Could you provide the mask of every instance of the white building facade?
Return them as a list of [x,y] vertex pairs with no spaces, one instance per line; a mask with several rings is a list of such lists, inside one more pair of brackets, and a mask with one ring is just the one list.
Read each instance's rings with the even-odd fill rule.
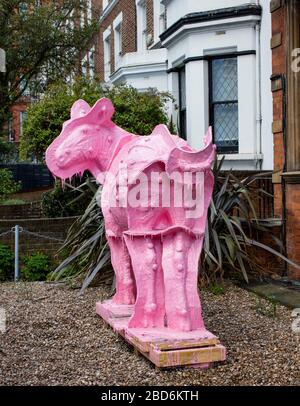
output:
[[269,0],[243,2],[243,0],[153,0],[153,14],[154,38],[147,38],[145,23],[145,0],[136,0],[137,32],[137,51],[128,53],[118,59],[118,67],[108,80],[114,84],[126,82],[141,90],[151,87],[173,94],[175,101],[170,108],[170,114],[177,125],[180,135],[188,140],[193,147],[198,148],[202,147],[203,137],[209,125],[213,127],[214,139],[220,157],[225,155],[224,169],[247,170],[273,170],[272,99],[271,87],[272,57],[270,46],[271,30],[271,17]]

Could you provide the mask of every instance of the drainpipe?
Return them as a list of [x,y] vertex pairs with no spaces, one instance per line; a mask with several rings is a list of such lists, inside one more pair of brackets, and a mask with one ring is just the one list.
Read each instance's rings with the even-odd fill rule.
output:
[[[261,138],[262,134],[262,122],[261,99],[261,45],[260,36],[261,30],[260,23],[257,23],[255,27],[256,33],[256,154],[261,156],[262,150],[262,142]],[[259,157],[256,160],[256,168],[261,170],[262,166],[262,161]],[[257,3],[259,4],[259,0]]]

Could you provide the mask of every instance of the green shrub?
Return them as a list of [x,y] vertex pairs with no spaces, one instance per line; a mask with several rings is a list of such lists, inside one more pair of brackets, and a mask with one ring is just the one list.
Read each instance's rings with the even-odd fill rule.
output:
[[18,162],[18,157],[19,153],[17,144],[14,142],[9,142],[2,138],[0,138],[0,162],[3,163],[14,163]]
[[75,187],[79,180],[75,178],[71,181],[75,189],[70,188],[67,186],[63,189],[60,181],[55,182],[55,188],[43,194],[42,201],[42,209],[43,215],[50,218],[61,217],[70,217],[75,216],[82,215],[89,204],[93,196],[91,189],[84,186],[88,179],[87,178],[85,183],[80,187]]
[[14,181],[12,173],[9,169],[0,169],[0,202],[7,200],[10,195],[15,193],[19,191],[21,187],[20,183]]
[[24,265],[21,271],[21,276],[23,280],[30,281],[43,281],[47,279],[47,275],[50,273],[51,269],[49,257],[43,253],[38,252],[31,255],[27,256],[23,259]]
[[7,246],[0,243],[0,281],[5,281],[11,279],[13,273],[14,265],[14,255],[10,248]]
[[70,110],[73,103],[79,99],[83,99],[92,105],[101,97],[107,97],[111,99],[115,106],[116,112],[113,118],[115,123],[130,132],[142,135],[150,134],[153,129],[157,124],[168,123],[168,118],[165,109],[165,105],[170,96],[166,94],[158,93],[155,89],[150,89],[145,92],[139,92],[135,89],[126,85],[119,86],[108,89],[95,80],[89,80],[82,78],[76,80],[72,86],[62,83],[54,85],[47,90],[42,100],[32,104],[28,111],[28,118],[24,124],[24,130],[20,144],[20,159],[27,160],[33,157],[43,162],[45,150],[60,133],[64,122],[70,118]]

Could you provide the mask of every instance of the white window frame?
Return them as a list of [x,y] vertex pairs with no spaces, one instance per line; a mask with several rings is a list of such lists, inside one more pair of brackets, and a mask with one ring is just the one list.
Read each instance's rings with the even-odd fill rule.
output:
[[88,56],[89,74],[90,78],[94,78],[95,74],[95,45],[94,47],[93,45],[89,51]]
[[88,56],[87,54],[82,58],[81,63],[82,74],[85,78],[87,76],[88,70],[87,71],[88,67]]
[[28,115],[27,111],[21,111],[19,112],[20,128],[20,137],[24,135],[23,134],[24,128],[23,130],[24,123],[25,119],[24,121],[24,115],[28,116],[26,115]]
[[103,11],[106,9],[109,4],[109,1],[107,0],[103,0]]
[[[26,79],[24,78],[23,78],[20,83],[20,88],[22,91],[22,97],[29,97],[30,95],[30,89],[29,84],[28,84]],[[25,89],[24,91],[22,90]]]
[[114,39],[114,52],[115,70],[120,66],[122,55],[122,29],[123,13],[121,12],[116,18],[113,23]]
[[161,2],[161,0],[153,0],[153,12],[154,32],[154,43],[156,43],[160,41],[159,37],[166,28],[165,19],[166,7]]
[[10,119],[9,117],[8,126],[8,141],[10,142],[14,142],[15,140],[15,136],[13,126],[13,117],[11,117]]
[[111,27],[109,27],[104,31],[103,35],[103,39],[104,59],[104,79],[107,83],[110,79],[111,71]]
[[88,23],[90,23],[92,19],[93,6],[92,1],[93,0],[87,0],[87,19]]
[[136,0],[137,23],[137,48],[138,52],[145,52],[147,49],[147,20],[146,5],[146,1],[144,0]]

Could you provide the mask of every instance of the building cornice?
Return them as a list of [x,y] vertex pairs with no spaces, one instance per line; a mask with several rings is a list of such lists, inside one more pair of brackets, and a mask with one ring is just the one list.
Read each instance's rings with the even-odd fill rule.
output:
[[208,22],[218,20],[240,17],[251,16],[249,15],[261,16],[262,10],[261,6],[252,4],[247,5],[243,5],[239,6],[206,11],[202,12],[197,12],[188,14],[181,18],[160,35],[160,38],[162,42],[169,38],[172,34],[176,33],[179,29],[185,26],[199,23]]
[[120,80],[124,79],[129,76],[136,75],[140,75],[157,73],[161,72],[162,73],[166,73],[167,67],[167,63],[165,60],[165,62],[146,64],[142,64],[127,66],[123,66],[121,67],[110,76],[110,81],[113,83]]

